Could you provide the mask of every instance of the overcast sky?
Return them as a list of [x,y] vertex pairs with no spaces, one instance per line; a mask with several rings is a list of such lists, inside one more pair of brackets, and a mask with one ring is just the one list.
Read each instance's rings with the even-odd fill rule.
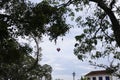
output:
[[[95,69],[94,67],[90,66],[87,62],[83,62],[77,59],[78,58],[74,55],[73,51],[75,42],[74,36],[75,38],[75,35],[80,33],[81,32],[80,29],[72,29],[67,36],[63,38],[63,42],[60,38],[58,41],[56,45],[55,44],[54,42],[50,42],[46,36],[43,40],[45,42],[41,43],[42,50],[43,48],[42,53],[42,64],[48,64],[52,66],[53,70],[52,75],[53,79],[60,78],[66,80],[72,80],[72,73],[75,72],[76,72],[76,79],[80,78],[83,74],[84,75],[90,71]],[[57,51],[56,48],[61,48],[60,52]]]
[[[75,38],[75,36],[81,34],[82,30],[80,28],[76,27],[72,28],[71,28],[69,32],[66,35],[66,36],[58,38],[57,43],[56,45],[54,41],[52,42],[50,42],[48,37],[47,36],[43,38],[42,43],[40,43],[40,45],[42,48],[42,59],[41,63],[43,64],[47,64],[51,65],[53,69],[52,76],[53,80],[60,78],[60,79],[67,80],[73,80],[73,78],[72,73],[75,72],[76,74],[76,80],[79,79],[80,79],[80,77],[85,75],[87,73],[93,70],[95,70],[95,67],[91,66],[87,61],[81,62],[83,61],[78,60],[77,56],[75,56],[73,51],[74,49],[74,45],[76,41]],[[67,21],[67,23],[74,25],[76,25],[75,22],[70,20],[70,18],[68,18]],[[59,52],[55,49],[60,48],[61,50]]]
[[[62,38],[60,38],[57,40],[57,44],[53,43],[55,42],[50,42],[47,36],[43,38],[42,43],[40,43],[40,45],[42,48],[42,61],[39,63],[43,64],[47,64],[51,65],[53,69],[52,76],[53,80],[60,78],[60,79],[67,80],[73,80],[72,73],[75,72],[76,74],[76,80],[79,79],[80,79],[80,77],[84,75],[90,71],[95,70],[95,67],[91,66],[85,61],[83,62],[77,59],[78,58],[74,55],[73,51],[75,42],[75,38],[74,38],[75,36],[80,34],[82,32],[80,28],[74,27],[76,28],[72,28],[65,37],[64,36],[62,41]],[[68,19],[67,22],[73,25],[74,25],[76,24]],[[55,49],[59,48],[61,49],[60,52],[59,52]],[[39,0],[33,0],[31,1],[37,2],[41,1]],[[86,15],[84,12],[83,16]]]

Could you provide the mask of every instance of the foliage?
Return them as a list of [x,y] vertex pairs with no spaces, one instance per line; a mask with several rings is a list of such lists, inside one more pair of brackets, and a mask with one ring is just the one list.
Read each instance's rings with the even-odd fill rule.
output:
[[[69,29],[68,25],[66,24],[65,23],[65,19],[63,18],[63,14],[66,12],[64,8],[59,8],[51,4],[50,3],[49,1],[45,0],[39,3],[31,3],[30,1],[26,0],[1,0],[0,3],[0,79],[3,80],[9,79],[12,80],[38,80],[38,78],[42,78],[44,76],[50,80],[51,80],[51,74],[52,68],[48,65],[41,66],[38,62],[40,60],[41,56],[41,50],[39,45],[39,41],[42,39],[42,36],[47,34],[50,38],[50,40],[56,40],[58,36],[63,36]],[[24,39],[26,38],[24,37],[29,37],[29,39],[31,38],[35,41],[36,45],[36,52],[33,52],[33,50],[28,43],[24,43],[24,44],[19,43],[17,39],[20,37]],[[31,56],[32,53],[36,55],[36,57]]]
[[[60,0],[62,4],[59,4],[63,7],[67,7],[69,11],[68,11],[71,17],[76,17],[75,13],[81,13],[81,12],[86,10],[86,9],[90,12],[86,12],[89,14],[84,16],[83,17],[83,13],[82,15],[77,15],[76,21],[81,30],[83,30],[81,34],[76,36],[75,39],[77,40],[77,44],[76,42],[75,47],[74,52],[77,57],[81,60],[83,60],[87,59],[92,65],[101,67],[106,69],[113,73],[120,78],[120,57],[120,53],[119,49],[120,45],[120,25],[119,21],[120,17],[120,8],[119,4],[120,4],[118,0],[71,0],[65,1]],[[102,63],[100,64],[94,61],[102,59],[102,58],[104,59],[108,58],[109,65],[107,64]],[[74,10],[73,7],[70,6],[74,6]],[[89,10],[90,9],[92,10]]]
[[80,80],[87,80],[87,78],[83,77],[82,76]]
[[38,64],[34,66],[34,68],[30,70],[31,66],[33,66],[33,64],[36,60],[32,57],[27,55],[25,55],[22,57],[21,58],[19,62],[6,64],[7,63],[1,63],[0,70],[1,71],[0,74],[0,79],[3,80],[10,80],[8,79],[13,80],[37,80],[41,79],[45,76],[47,80],[51,80],[51,74],[52,68],[48,65],[46,64],[42,66]]

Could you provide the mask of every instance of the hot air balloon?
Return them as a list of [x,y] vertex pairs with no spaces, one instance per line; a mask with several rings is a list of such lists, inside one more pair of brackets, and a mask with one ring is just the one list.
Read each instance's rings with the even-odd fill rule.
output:
[[59,48],[55,49],[59,52],[61,49]]

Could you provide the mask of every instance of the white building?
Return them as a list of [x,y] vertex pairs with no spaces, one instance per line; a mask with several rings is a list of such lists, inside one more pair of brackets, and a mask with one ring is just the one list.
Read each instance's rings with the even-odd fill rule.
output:
[[120,79],[117,79],[117,78],[113,76],[105,70],[101,70],[97,71],[92,71],[85,75],[85,76],[87,79],[88,80],[120,80]]

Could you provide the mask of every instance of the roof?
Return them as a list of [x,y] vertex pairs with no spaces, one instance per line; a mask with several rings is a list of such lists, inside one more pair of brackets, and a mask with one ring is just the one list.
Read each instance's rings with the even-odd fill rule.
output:
[[104,70],[100,70],[98,71],[92,71],[85,75],[86,76],[98,75],[105,74],[111,74],[107,72],[109,71]]

